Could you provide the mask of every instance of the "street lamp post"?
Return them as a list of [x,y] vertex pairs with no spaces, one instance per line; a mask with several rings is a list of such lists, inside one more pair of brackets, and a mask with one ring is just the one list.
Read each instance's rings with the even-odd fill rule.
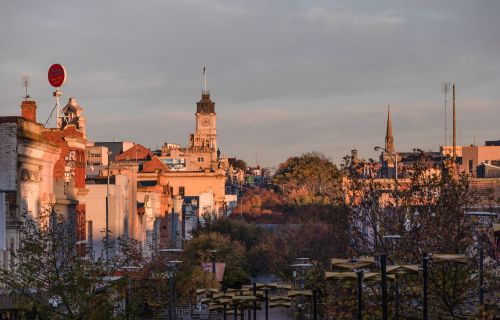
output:
[[[175,288],[175,275],[177,267],[183,261],[175,260],[170,260],[166,262],[167,268],[167,274],[169,278],[169,298],[168,300],[169,320],[176,320],[176,314],[174,314],[175,302],[174,292]],[[160,249],[157,251],[161,253],[165,253],[178,254],[183,252],[183,249],[173,248],[168,248],[166,249]]]
[[423,314],[423,320],[427,320],[428,318],[428,263],[431,258],[427,253],[424,253],[422,259],[423,282],[423,306],[422,310]]
[[[479,304],[482,311],[484,308],[484,246],[485,236],[484,232],[480,232],[482,233],[478,236],[479,256],[479,287],[478,291],[479,299]],[[466,212],[465,214],[470,217],[483,218],[491,218],[490,225],[493,219],[499,215],[494,212],[474,211],[472,212]]]
[[[393,320],[398,320],[399,318],[400,301],[399,300],[399,288],[398,277],[396,273],[395,277],[394,286],[394,293],[395,291],[394,300],[394,308],[395,308]],[[401,236],[397,234],[392,234],[394,235],[385,235],[381,237],[385,240],[389,240],[391,241],[392,253],[392,260],[394,265],[396,265],[395,246],[395,242],[399,241],[401,238]]]
[[216,254],[218,251],[219,250],[212,249],[207,251],[211,254],[212,272],[216,278]]
[[[256,312],[257,310],[257,304],[256,299],[253,303],[253,320],[256,320],[257,318]],[[257,287],[255,282],[254,282],[252,287],[253,293],[253,294],[256,298],[257,294]]]
[[365,278],[365,274],[364,269],[369,268],[375,264],[374,258],[370,257],[358,258],[354,257],[351,259],[342,259],[332,258],[331,262],[332,264],[332,268],[337,269],[349,270],[352,272],[340,272],[326,273],[325,276],[326,279],[335,279],[347,281],[357,280],[357,290],[356,294],[357,306],[357,319],[362,319],[362,312],[363,308],[362,297],[362,288],[363,282]]
[[378,146],[374,147],[375,152],[376,151],[380,151],[381,150],[388,154],[395,165],[395,179],[397,182],[398,178],[398,163],[397,154],[391,152],[382,147]]
[[[129,304],[130,306],[131,287],[131,280],[129,275],[127,281],[127,286],[125,300],[125,307],[126,319],[130,319],[130,310]],[[135,266],[123,266],[122,269],[126,271],[135,271],[139,269],[139,267]]]
[[363,309],[362,302],[362,288],[364,273],[363,269],[356,269],[355,272],[357,276],[357,290],[356,294],[357,298],[357,319],[360,320],[362,319],[362,307]]
[[265,292],[265,320],[266,320],[270,319],[268,318],[269,314],[269,291],[266,287]]
[[177,270],[177,265],[181,263],[182,263],[182,261],[176,260],[172,260],[167,262],[168,273],[169,277],[169,319],[171,320],[175,320],[176,318],[176,313],[175,306],[176,302],[175,295],[175,274]]
[[[298,258],[296,259],[298,263],[291,265],[292,267],[297,268],[301,271],[300,274],[300,290],[304,290],[305,286],[305,270],[313,266],[309,261],[311,259],[307,258]],[[298,306],[299,312],[299,319],[301,319],[302,320],[303,316],[303,304],[304,304],[302,295],[301,297],[300,295],[300,301]]]
[[106,196],[106,203],[105,210],[106,208],[105,221],[106,227],[105,232],[105,236],[106,242],[105,240],[106,248],[106,268],[109,268],[109,196],[110,174],[110,159],[109,159],[112,152],[108,150],[107,155],[107,175]]
[[313,289],[313,320],[317,320],[317,313],[318,315],[317,308],[317,293],[318,293],[317,289]]
[[381,254],[379,258],[380,266],[381,270],[382,292],[382,308],[383,313],[382,318],[383,320],[387,320],[388,318],[388,306],[387,285],[387,258],[385,254]]

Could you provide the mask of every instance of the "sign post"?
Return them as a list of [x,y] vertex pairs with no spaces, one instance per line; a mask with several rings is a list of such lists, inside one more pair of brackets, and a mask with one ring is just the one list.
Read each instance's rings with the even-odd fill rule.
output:
[[[58,90],[66,81],[67,74],[66,70],[64,66],[60,64],[53,64],[48,71],[48,80],[51,86],[55,88],[53,95],[55,97],[56,103],[49,116],[49,117],[44,126],[45,127],[49,121],[52,116],[54,109],[57,109],[57,115],[56,124],[62,114],[62,118],[66,116],[62,113],[62,109],[60,104],[59,97],[62,96],[62,92]],[[60,127],[62,127],[62,123],[61,121]]]

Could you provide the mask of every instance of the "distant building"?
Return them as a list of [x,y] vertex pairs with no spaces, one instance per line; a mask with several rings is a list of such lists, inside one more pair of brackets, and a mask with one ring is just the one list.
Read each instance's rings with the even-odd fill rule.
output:
[[88,240],[86,246],[87,254],[94,259],[106,256],[105,246],[106,214],[106,196],[109,191],[108,224],[110,237],[109,242],[109,257],[111,258],[119,253],[118,238],[120,236],[128,235],[128,231],[129,227],[127,223],[133,213],[132,206],[136,206],[135,201],[130,201],[133,191],[130,187],[131,185],[127,175],[121,174],[117,174],[110,177],[109,187],[107,184],[107,177],[103,177],[87,183],[88,193],[82,199],[86,204],[88,212],[86,219],[87,235]]
[[61,148],[61,152],[54,166],[54,188],[55,198],[54,210],[73,223],[76,228],[75,232],[77,241],[77,247],[79,255],[85,255],[86,237],[86,209],[85,204],[82,198],[87,192],[85,187],[86,167],[86,120],[83,114],[83,109],[78,103],[76,98],[71,97],[63,109],[63,113],[57,120],[58,128],[43,128],[42,135],[45,140],[57,145]]
[[135,145],[135,143],[131,141],[122,141],[120,142],[96,142],[95,141],[94,146],[102,146],[108,148],[108,149],[111,153],[110,154],[110,161],[115,161],[115,157],[131,148]]
[[485,146],[500,146],[500,140],[491,140],[489,141],[485,141]]
[[462,156],[463,171],[468,174],[475,175],[477,171],[477,167],[483,163],[494,166],[500,166],[500,146],[470,146],[466,147],[463,147]]
[[484,163],[477,167],[476,174],[477,178],[500,178],[500,166],[495,166],[490,164]]
[[104,146],[87,145],[86,147],[87,161],[87,166],[107,166],[108,162],[108,148]]
[[[445,157],[450,158],[453,156],[453,146],[446,145],[448,146],[440,146],[440,152],[441,156]],[[456,157],[461,158],[462,156],[462,146],[455,146]]]
[[177,144],[166,143],[162,148],[160,159],[173,171],[213,171],[218,168],[220,160],[220,154],[217,145],[217,125],[216,120],[217,116],[215,112],[215,103],[211,100],[209,91],[202,91],[201,100],[197,103],[195,132],[190,135],[188,146],[184,148]]

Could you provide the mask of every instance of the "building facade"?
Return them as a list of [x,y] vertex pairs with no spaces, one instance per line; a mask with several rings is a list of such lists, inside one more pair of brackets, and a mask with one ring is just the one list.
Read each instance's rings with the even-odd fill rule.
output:
[[9,268],[14,264],[14,252],[19,249],[20,239],[19,229],[25,217],[42,220],[48,217],[56,201],[56,195],[54,189],[54,168],[61,151],[58,145],[44,139],[42,125],[36,121],[36,102],[25,99],[21,105],[22,116],[0,117],[0,208],[0,267]]

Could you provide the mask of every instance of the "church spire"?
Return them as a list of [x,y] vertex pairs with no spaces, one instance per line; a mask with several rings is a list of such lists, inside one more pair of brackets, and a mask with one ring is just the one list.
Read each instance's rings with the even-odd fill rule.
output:
[[388,106],[387,126],[386,130],[385,145],[385,149],[389,152],[395,153],[394,152],[394,139],[392,129],[392,122],[390,110],[390,106]]

